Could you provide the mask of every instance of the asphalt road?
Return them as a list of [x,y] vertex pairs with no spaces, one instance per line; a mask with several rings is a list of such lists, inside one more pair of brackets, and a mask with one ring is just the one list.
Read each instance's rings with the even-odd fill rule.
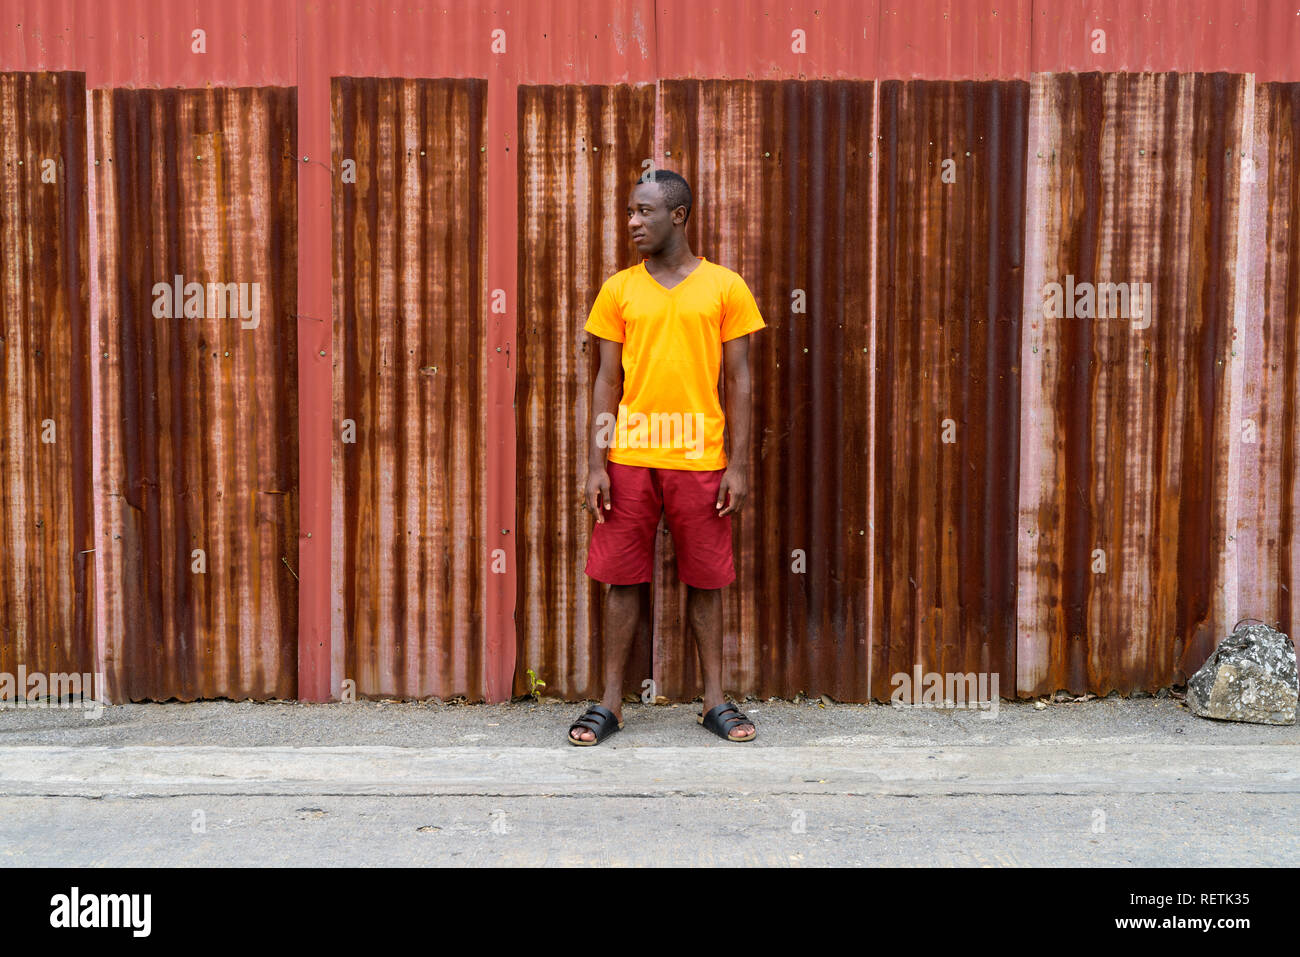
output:
[[0,863],[7,866],[311,864],[321,866],[388,866],[409,864],[586,866],[590,865],[813,866],[833,864],[980,866],[1065,865],[1129,866],[1296,865],[1300,859],[1300,728],[1230,724],[1197,719],[1173,699],[1106,700],[1046,707],[1002,703],[997,715],[813,703],[748,702],[761,736],[753,744],[729,745],[699,728],[689,706],[626,705],[626,729],[595,749],[564,744],[566,723],[582,709],[574,704],[459,705],[375,703],[320,705],[215,702],[112,707],[94,722],[70,711],[0,711]]

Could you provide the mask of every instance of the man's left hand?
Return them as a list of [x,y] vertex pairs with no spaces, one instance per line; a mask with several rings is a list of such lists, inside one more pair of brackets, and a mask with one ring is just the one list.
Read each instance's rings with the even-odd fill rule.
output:
[[[732,513],[739,511],[747,495],[747,485],[743,469],[732,467],[728,467],[723,476],[719,487],[716,508],[720,518]],[[728,503],[728,494],[731,500]]]

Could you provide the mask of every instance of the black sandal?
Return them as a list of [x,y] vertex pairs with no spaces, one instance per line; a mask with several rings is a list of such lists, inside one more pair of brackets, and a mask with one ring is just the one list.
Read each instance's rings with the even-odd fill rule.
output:
[[754,724],[747,716],[734,705],[725,702],[710,710],[707,714],[697,716],[697,720],[706,728],[729,742],[738,743],[743,743],[754,740],[757,736],[757,729],[748,737],[739,738],[730,736],[731,730],[741,725],[748,724]]
[[[624,727],[623,722],[618,721],[613,713],[599,704],[589,707],[586,712],[570,726],[568,736],[569,743],[578,746],[595,746],[612,734]],[[576,729],[592,731],[595,736],[594,740],[588,741],[575,738],[572,733]]]

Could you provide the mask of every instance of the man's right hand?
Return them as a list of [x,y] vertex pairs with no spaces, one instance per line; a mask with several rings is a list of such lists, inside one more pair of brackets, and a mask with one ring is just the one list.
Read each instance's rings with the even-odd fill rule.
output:
[[605,520],[604,512],[611,508],[610,485],[607,469],[601,468],[590,470],[586,487],[586,506],[595,516],[598,524],[603,524]]

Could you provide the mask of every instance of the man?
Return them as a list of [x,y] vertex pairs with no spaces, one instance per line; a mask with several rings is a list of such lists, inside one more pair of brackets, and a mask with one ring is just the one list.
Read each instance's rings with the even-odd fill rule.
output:
[[[654,532],[664,512],[675,546],[679,577],[688,587],[687,618],[698,648],[704,681],[702,724],[720,737],[737,742],[754,740],[756,729],[744,713],[724,700],[722,686],[722,588],[735,580],[730,517],[744,504],[751,407],[748,334],[766,327],[751,292],[739,274],[692,254],[684,231],[694,200],[685,178],[662,169],[648,174],[633,188],[627,210],[628,228],[643,261],[608,278],[599,292],[585,328],[600,344],[600,365],[593,392],[589,469],[584,506],[596,515],[585,572],[608,586],[605,607],[603,698],[569,727],[570,744],[593,746],[622,727],[624,671],[640,616],[640,584],[652,580]],[[725,364],[727,413],[724,419],[718,395],[719,365]],[[724,425],[730,441],[729,453],[724,450]]]

